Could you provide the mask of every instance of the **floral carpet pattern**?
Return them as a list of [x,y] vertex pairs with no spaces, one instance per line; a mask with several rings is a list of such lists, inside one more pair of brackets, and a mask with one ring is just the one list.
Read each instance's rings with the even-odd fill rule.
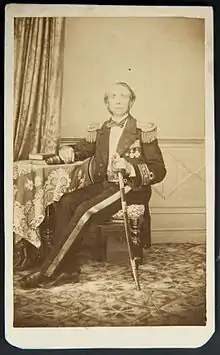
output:
[[139,271],[141,287],[141,291],[136,291],[129,264],[126,260],[115,263],[102,263],[87,259],[83,261],[80,282],[76,284],[67,284],[47,289],[40,288],[33,290],[22,290],[19,286],[19,280],[26,272],[15,273],[14,278],[14,327],[77,327],[100,326],[136,326],[191,325],[204,326],[206,321],[205,292],[205,259],[206,253],[204,244],[179,244],[155,244],[145,252],[145,261]]

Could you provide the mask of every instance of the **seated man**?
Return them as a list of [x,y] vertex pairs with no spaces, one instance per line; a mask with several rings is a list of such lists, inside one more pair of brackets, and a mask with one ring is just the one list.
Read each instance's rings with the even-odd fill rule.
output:
[[[146,248],[150,247],[150,217],[148,204],[151,196],[151,185],[162,181],[166,175],[166,171],[163,159],[156,135],[156,128],[154,124],[147,124],[144,129],[140,128],[138,122],[129,114],[135,99],[135,93],[126,83],[118,82],[106,92],[104,100],[108,110],[111,115],[110,119],[102,124],[90,126],[88,137],[73,147],[68,146],[62,147],[59,151],[59,155],[64,163],[68,163],[89,158],[88,170],[91,182],[88,186],[63,196],[60,201],[54,204],[55,222],[54,246],[39,270],[33,274],[26,276],[21,282],[22,287],[36,287],[43,283],[51,283],[51,280],[56,280],[67,265],[69,269],[75,265],[73,254],[88,226],[93,222],[104,222],[121,208],[120,194],[117,175],[118,171],[124,169],[126,182],[125,191],[128,205],[135,204],[141,204],[145,205],[144,221],[141,228],[140,239],[142,247]],[[78,281],[77,273],[72,270],[72,281]]]

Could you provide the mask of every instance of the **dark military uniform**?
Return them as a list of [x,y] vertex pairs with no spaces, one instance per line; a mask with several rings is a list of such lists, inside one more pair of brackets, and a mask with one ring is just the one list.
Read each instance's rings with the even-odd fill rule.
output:
[[[59,202],[55,203],[55,242],[51,252],[41,267],[40,274],[50,278],[57,274],[71,254],[71,260],[73,260],[72,256],[85,231],[90,224],[107,220],[113,214],[117,212],[121,208],[120,193],[115,174],[109,175],[107,171],[109,162],[109,139],[111,127],[111,122],[107,121],[102,125],[95,125],[88,128],[88,137],[78,143],[74,146],[75,156],[76,160],[85,160],[87,157],[88,174],[92,183],[77,191],[64,195]],[[160,148],[159,149],[156,133],[156,126],[149,123],[145,129],[139,128],[135,119],[129,115],[126,122],[117,146],[117,154],[133,165],[135,173],[135,177],[125,176],[126,185],[125,190],[128,205],[133,204],[144,204],[145,208],[144,221],[140,234],[141,244],[144,247],[150,247],[150,217],[148,204],[151,196],[151,185],[162,181],[166,174],[166,170]]]

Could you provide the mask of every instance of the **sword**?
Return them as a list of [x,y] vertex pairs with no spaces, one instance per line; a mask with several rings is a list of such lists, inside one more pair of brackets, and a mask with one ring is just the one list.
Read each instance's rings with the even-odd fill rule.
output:
[[124,180],[123,176],[122,171],[119,171],[118,173],[120,192],[122,209],[123,213],[125,232],[128,249],[129,257],[133,275],[137,290],[141,290],[138,274],[137,259],[134,255],[133,251],[132,250],[132,245],[131,232],[130,232],[128,216],[127,211],[127,206],[125,194],[124,189]]

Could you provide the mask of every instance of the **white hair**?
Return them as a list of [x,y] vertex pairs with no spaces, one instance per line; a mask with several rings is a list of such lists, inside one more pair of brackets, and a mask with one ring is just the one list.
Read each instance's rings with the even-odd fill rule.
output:
[[[126,88],[129,92],[131,101],[134,102],[136,98],[136,96],[132,88],[125,82],[119,81],[120,82],[116,82],[115,85],[120,85]],[[108,92],[105,92],[104,99],[105,104],[108,100]]]

